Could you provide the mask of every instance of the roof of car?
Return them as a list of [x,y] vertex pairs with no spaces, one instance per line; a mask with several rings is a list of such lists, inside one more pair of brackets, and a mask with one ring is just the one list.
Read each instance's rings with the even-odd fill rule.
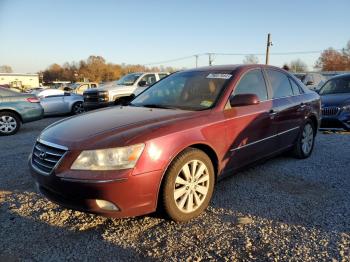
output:
[[332,77],[329,79],[333,79],[347,77],[345,78],[350,77],[350,73],[346,73],[344,74],[340,74]]
[[232,71],[237,69],[250,68],[258,67],[271,68],[280,69],[281,71],[281,68],[273,66],[262,64],[234,64],[230,65],[219,65],[202,67],[194,68],[186,70],[183,71],[187,71],[228,71]]

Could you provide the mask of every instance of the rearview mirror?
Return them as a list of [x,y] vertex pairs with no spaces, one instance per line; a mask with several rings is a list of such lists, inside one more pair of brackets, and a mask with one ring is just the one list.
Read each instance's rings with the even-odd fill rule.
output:
[[244,106],[251,105],[255,105],[260,103],[259,98],[254,94],[239,94],[232,96],[230,99],[230,103],[231,107]]
[[314,82],[312,81],[307,81],[306,86],[310,85],[314,85]]

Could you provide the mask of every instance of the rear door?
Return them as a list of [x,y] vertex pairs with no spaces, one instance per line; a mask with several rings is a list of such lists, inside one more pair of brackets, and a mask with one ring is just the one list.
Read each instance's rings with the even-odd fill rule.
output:
[[279,150],[290,146],[294,144],[299,133],[300,126],[303,120],[305,105],[302,100],[302,96],[298,87],[292,78],[285,73],[276,69],[265,69],[265,70],[270,87],[274,106],[272,114],[273,116],[273,125],[276,126],[278,138]]
[[264,157],[274,152],[277,148],[276,131],[270,116],[270,111],[272,107],[272,102],[269,98],[266,83],[261,69],[254,69],[247,72],[243,75],[234,89],[231,96],[239,94],[255,94],[259,97],[260,103],[256,105],[242,106],[231,108],[228,101],[224,114],[226,121],[226,134],[229,145],[229,150],[227,157],[226,170],[234,170]]

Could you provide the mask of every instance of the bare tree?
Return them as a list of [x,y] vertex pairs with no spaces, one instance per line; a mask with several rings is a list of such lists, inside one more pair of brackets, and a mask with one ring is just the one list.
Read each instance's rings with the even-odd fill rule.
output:
[[12,66],[7,65],[4,65],[0,66],[0,73],[12,73],[13,71],[11,67]]
[[259,62],[259,61],[258,57],[252,54],[250,55],[246,55],[243,61],[244,64],[258,64]]
[[304,62],[300,59],[298,59],[291,61],[290,65],[289,66],[290,70],[296,73],[305,72],[308,70],[306,63]]

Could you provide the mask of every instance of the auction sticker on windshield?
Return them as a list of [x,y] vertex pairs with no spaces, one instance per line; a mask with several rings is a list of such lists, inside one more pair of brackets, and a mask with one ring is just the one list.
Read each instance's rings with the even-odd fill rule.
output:
[[230,74],[222,74],[218,73],[214,74],[215,73],[210,73],[207,77],[207,78],[214,79],[227,79],[231,78],[232,75]]

